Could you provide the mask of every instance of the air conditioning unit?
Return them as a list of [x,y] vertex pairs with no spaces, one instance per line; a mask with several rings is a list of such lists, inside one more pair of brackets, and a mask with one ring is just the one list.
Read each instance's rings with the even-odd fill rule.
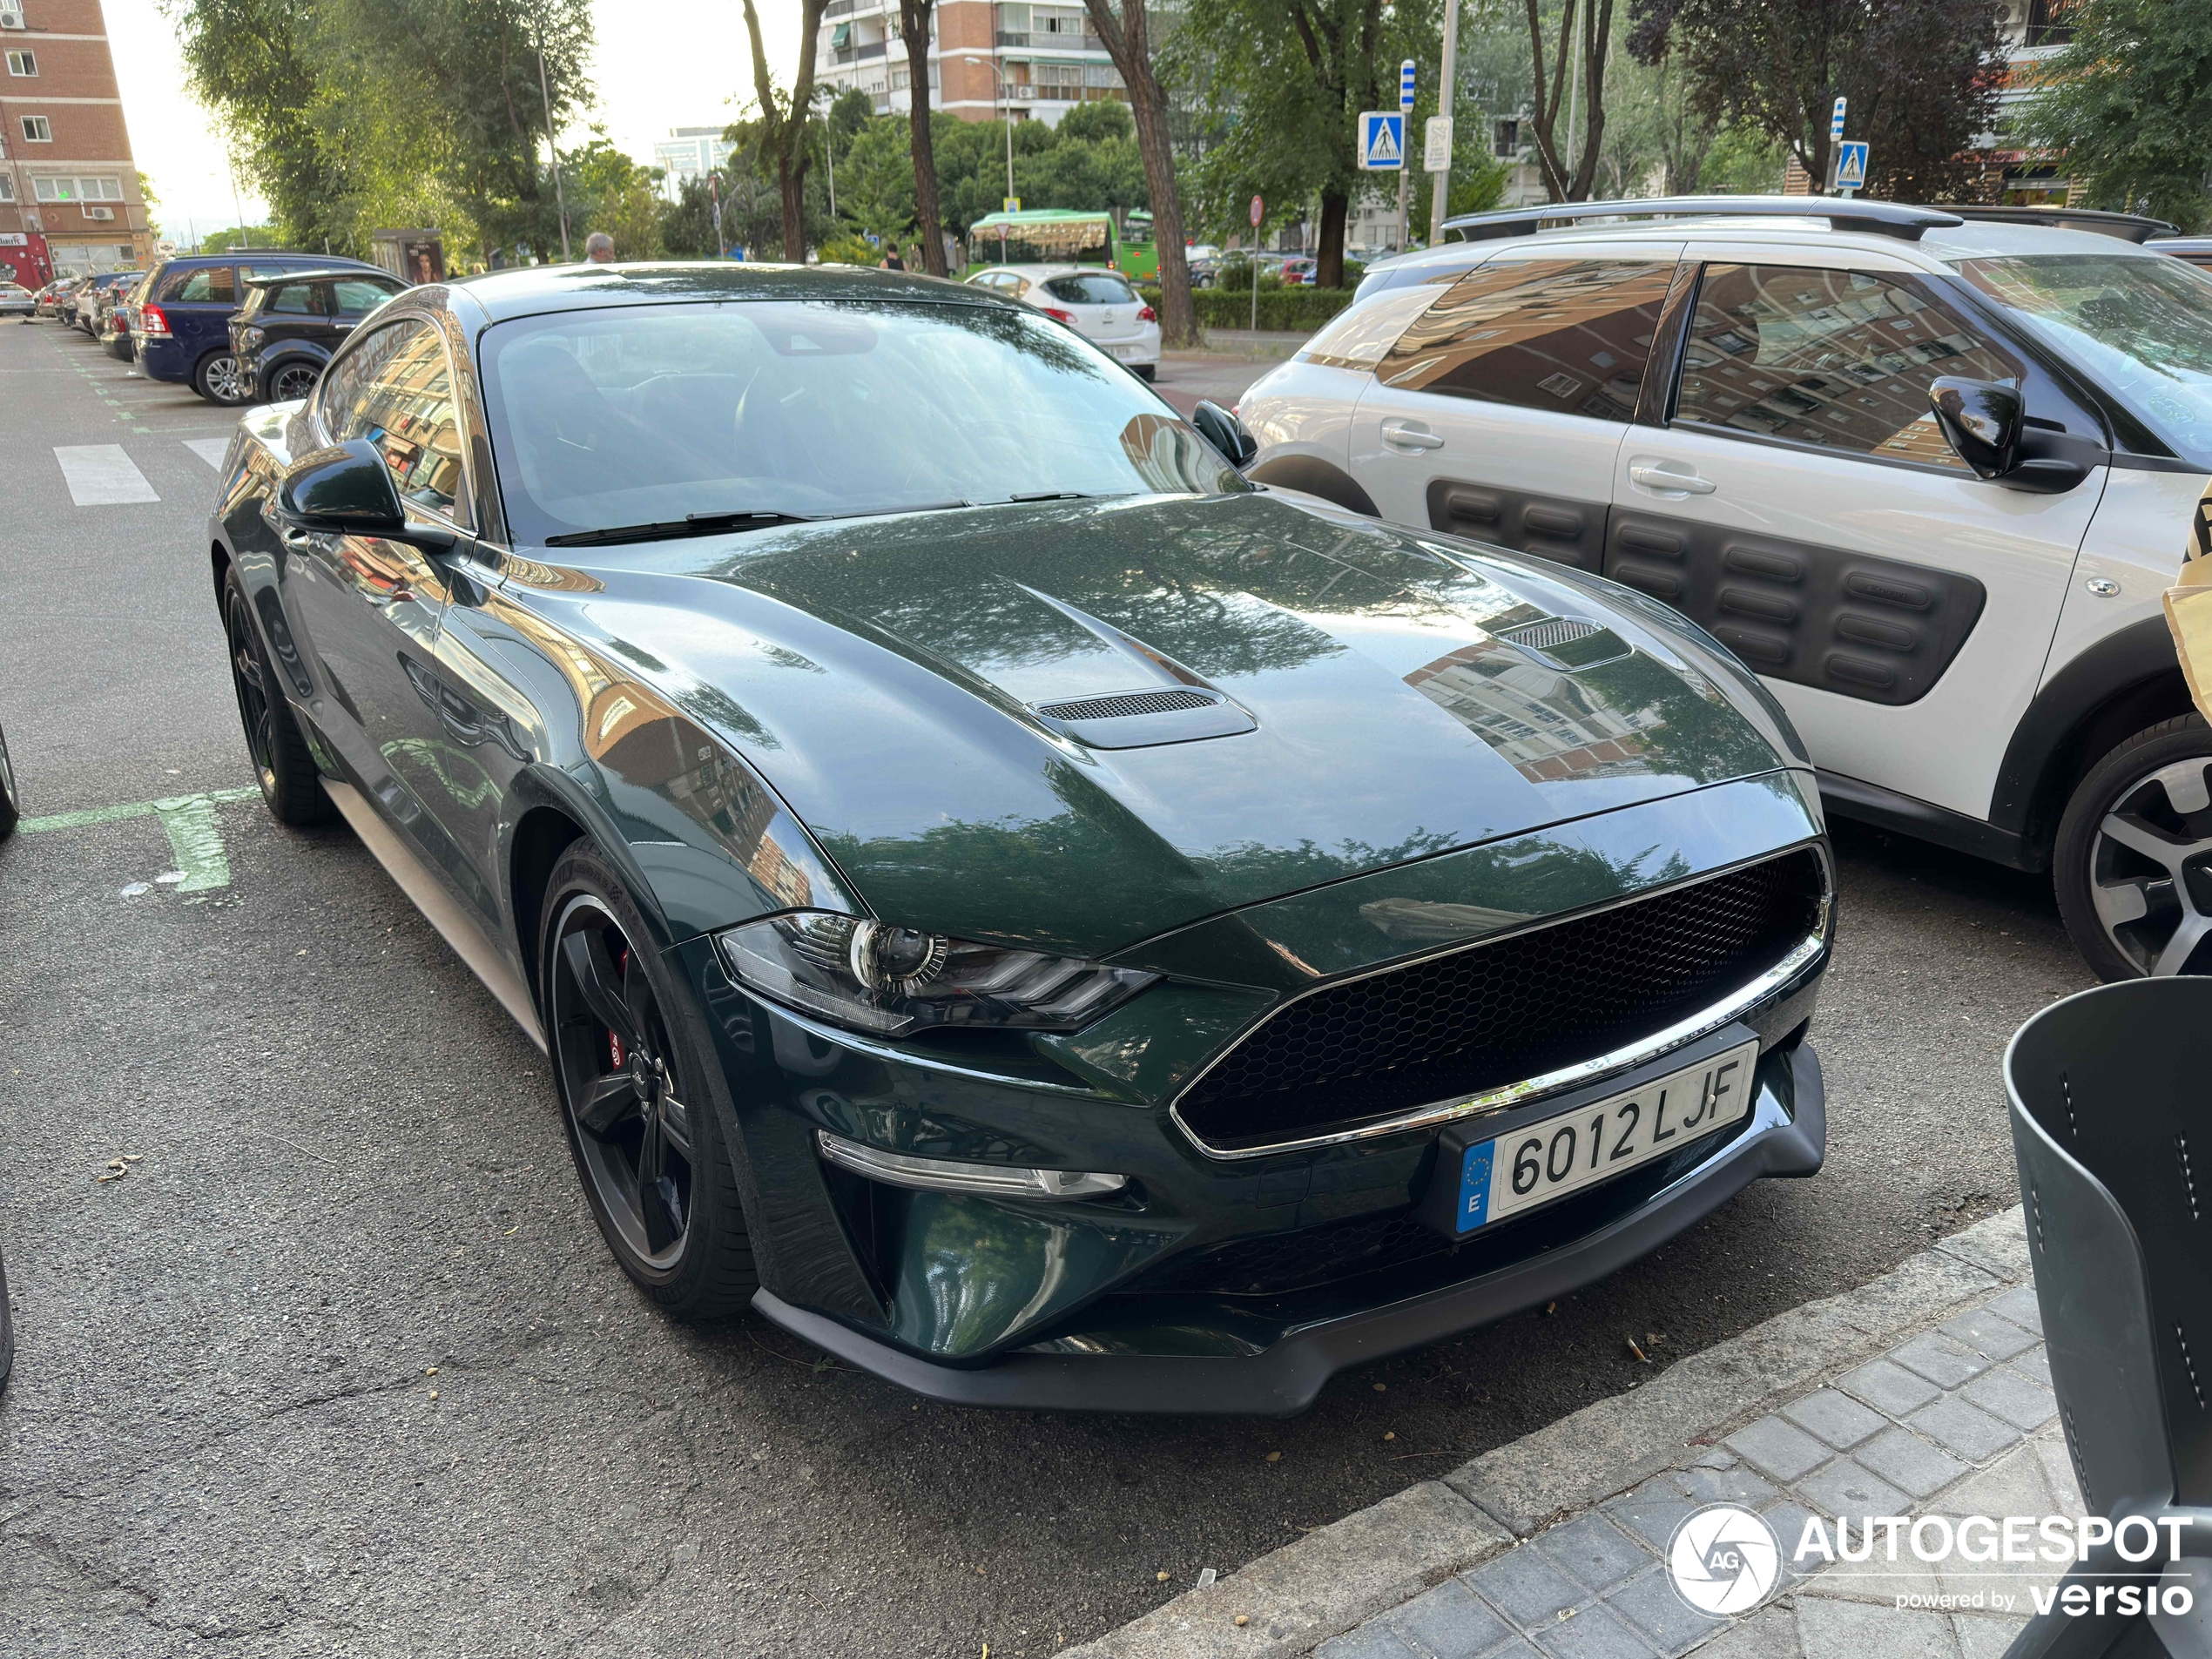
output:
[[84,215],[88,219],[98,222],[112,222],[115,218],[115,210],[105,206],[88,206],[84,209]]
[[24,30],[26,25],[24,15],[18,4],[6,3],[6,0],[0,0],[0,29]]

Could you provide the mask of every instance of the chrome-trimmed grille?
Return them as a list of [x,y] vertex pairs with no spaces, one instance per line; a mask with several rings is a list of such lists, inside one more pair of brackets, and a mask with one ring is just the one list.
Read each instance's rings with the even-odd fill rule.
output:
[[[1247,1159],[1433,1127],[1460,1117],[1484,1115],[1633,1068],[1742,1017],[1776,995],[1824,954],[1834,888],[1832,868],[1818,843],[1808,842],[1683,881],[1648,890],[1484,941],[1314,987],[1279,1006],[1217,1056],[1180,1090],[1169,1113],[1181,1132],[1206,1156],[1224,1160]],[[1812,860],[1817,887],[1808,931],[1781,942],[1781,954],[1733,989],[1662,1026],[1589,1057],[1543,1069],[1525,1078],[1358,1118],[1350,1113],[1330,1123],[1265,1140],[1212,1131],[1211,1140],[1185,1110],[1209,1077],[1255,1040],[1290,1008],[1359,981],[1419,968],[1595,918],[1797,856]]]

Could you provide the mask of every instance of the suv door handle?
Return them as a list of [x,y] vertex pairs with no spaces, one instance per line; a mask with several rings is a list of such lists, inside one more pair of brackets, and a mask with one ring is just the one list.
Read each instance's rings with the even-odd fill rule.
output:
[[1715,492],[1716,485],[1692,472],[1676,472],[1660,466],[1643,464],[1632,464],[1628,470],[1632,482],[1654,489],[1695,495],[1708,495]]
[[1442,448],[1446,440],[1415,422],[1394,419],[1383,421],[1380,429],[1383,441],[1393,448],[1416,451],[1433,450]]

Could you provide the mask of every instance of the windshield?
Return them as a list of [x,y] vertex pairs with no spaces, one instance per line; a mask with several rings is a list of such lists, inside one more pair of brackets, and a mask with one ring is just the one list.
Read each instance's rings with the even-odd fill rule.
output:
[[496,325],[482,335],[483,377],[507,513],[517,540],[542,544],[550,536],[729,513],[835,516],[1064,494],[1223,493],[1248,488],[1231,466],[1130,373],[1063,327],[994,304],[761,301],[662,305],[568,312]]
[[2212,469],[2212,277],[2182,260],[2165,256],[2083,254],[1977,259],[1959,263],[1966,279],[2022,319],[2029,328],[2091,372],[2183,457]]

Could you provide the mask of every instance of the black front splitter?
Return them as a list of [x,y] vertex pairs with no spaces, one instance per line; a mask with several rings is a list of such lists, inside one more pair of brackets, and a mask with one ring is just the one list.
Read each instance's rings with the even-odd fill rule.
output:
[[1800,1043],[1790,1057],[1796,1115],[1760,1124],[1641,1206],[1575,1242],[1474,1279],[1294,1333],[1253,1358],[1014,1353],[970,1369],[936,1363],[882,1343],[834,1320],[790,1305],[764,1288],[752,1304],[767,1319],[856,1367],[935,1401],[983,1407],[1163,1414],[1294,1415],[1307,1409],[1335,1372],[1439,1341],[1568,1294],[1648,1254],[1762,1177],[1807,1177],[1819,1170],[1825,1150],[1824,1097],[1819,1062],[1809,1043]]

